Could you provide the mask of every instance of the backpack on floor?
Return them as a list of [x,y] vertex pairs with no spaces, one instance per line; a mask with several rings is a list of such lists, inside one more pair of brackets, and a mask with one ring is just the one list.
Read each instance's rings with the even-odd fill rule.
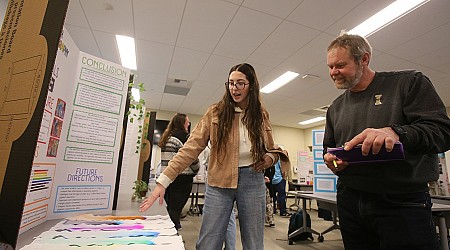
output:
[[[300,229],[303,225],[303,213],[302,209],[299,209],[296,213],[292,214],[289,221],[288,234],[288,235],[295,231],[295,230]],[[308,232],[303,232],[288,240],[295,241],[301,241],[309,239],[314,240],[312,233]],[[311,219],[309,214],[305,211],[303,212],[306,213],[306,219],[307,227],[311,228]]]

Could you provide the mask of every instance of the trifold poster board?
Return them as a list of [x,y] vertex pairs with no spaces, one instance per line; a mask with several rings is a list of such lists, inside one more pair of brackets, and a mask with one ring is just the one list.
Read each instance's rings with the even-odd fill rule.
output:
[[323,193],[323,192],[330,193],[335,193],[336,191],[337,176],[328,168],[324,162],[323,157],[323,141],[325,130],[313,130],[312,133],[313,144],[312,147],[312,151],[314,162],[313,170],[314,174],[313,189],[314,192]]
[[5,13],[1,13],[4,17],[0,33],[0,248],[8,246],[15,247],[19,230],[35,149],[51,75],[59,40],[69,0],[50,0],[46,1],[26,0],[10,0]]
[[58,52],[49,87],[40,131],[37,143],[22,219],[21,228],[22,232],[48,219],[63,218],[83,213],[103,214],[112,212],[112,207],[122,130],[130,74],[129,70],[118,65],[79,51],[65,29],[59,43]]

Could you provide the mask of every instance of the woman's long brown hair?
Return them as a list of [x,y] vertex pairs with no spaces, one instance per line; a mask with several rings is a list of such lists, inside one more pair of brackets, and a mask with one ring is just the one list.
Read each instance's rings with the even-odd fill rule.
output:
[[[238,71],[246,75],[247,79],[249,82],[248,103],[247,108],[243,111],[244,115],[242,118],[242,122],[248,131],[249,138],[252,144],[251,151],[252,157],[254,162],[260,161],[265,153],[265,149],[263,135],[263,114],[260,96],[259,92],[260,88],[258,80],[254,68],[249,64],[243,63],[233,66],[230,70],[229,75],[234,71]],[[235,115],[235,107],[236,105],[227,87],[226,91],[222,99],[217,105],[217,109],[219,117],[218,142],[218,152],[220,153],[227,149],[227,145]]]
[[159,148],[164,148],[167,142],[171,136],[173,131],[177,129],[184,131],[185,131],[185,127],[184,127],[186,120],[186,114],[176,113],[173,117],[164,131],[162,135],[158,144]]

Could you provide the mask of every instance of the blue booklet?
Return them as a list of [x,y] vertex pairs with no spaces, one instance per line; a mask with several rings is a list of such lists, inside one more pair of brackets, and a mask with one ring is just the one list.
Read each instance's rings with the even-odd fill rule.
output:
[[333,148],[327,148],[327,152],[334,155],[338,158],[349,163],[369,163],[374,162],[385,161],[404,160],[405,158],[404,153],[403,144],[399,142],[396,142],[391,152],[387,152],[383,144],[378,154],[374,155],[371,150],[367,156],[363,156],[361,150],[361,144],[357,145],[350,150],[346,152],[343,147]]

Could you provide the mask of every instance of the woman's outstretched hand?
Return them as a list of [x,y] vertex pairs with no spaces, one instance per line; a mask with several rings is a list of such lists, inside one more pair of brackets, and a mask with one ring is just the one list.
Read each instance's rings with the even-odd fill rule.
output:
[[147,199],[144,200],[140,206],[140,212],[143,212],[150,208],[157,199],[159,198],[159,205],[162,205],[164,200],[165,189],[161,184],[157,183],[156,187]]

